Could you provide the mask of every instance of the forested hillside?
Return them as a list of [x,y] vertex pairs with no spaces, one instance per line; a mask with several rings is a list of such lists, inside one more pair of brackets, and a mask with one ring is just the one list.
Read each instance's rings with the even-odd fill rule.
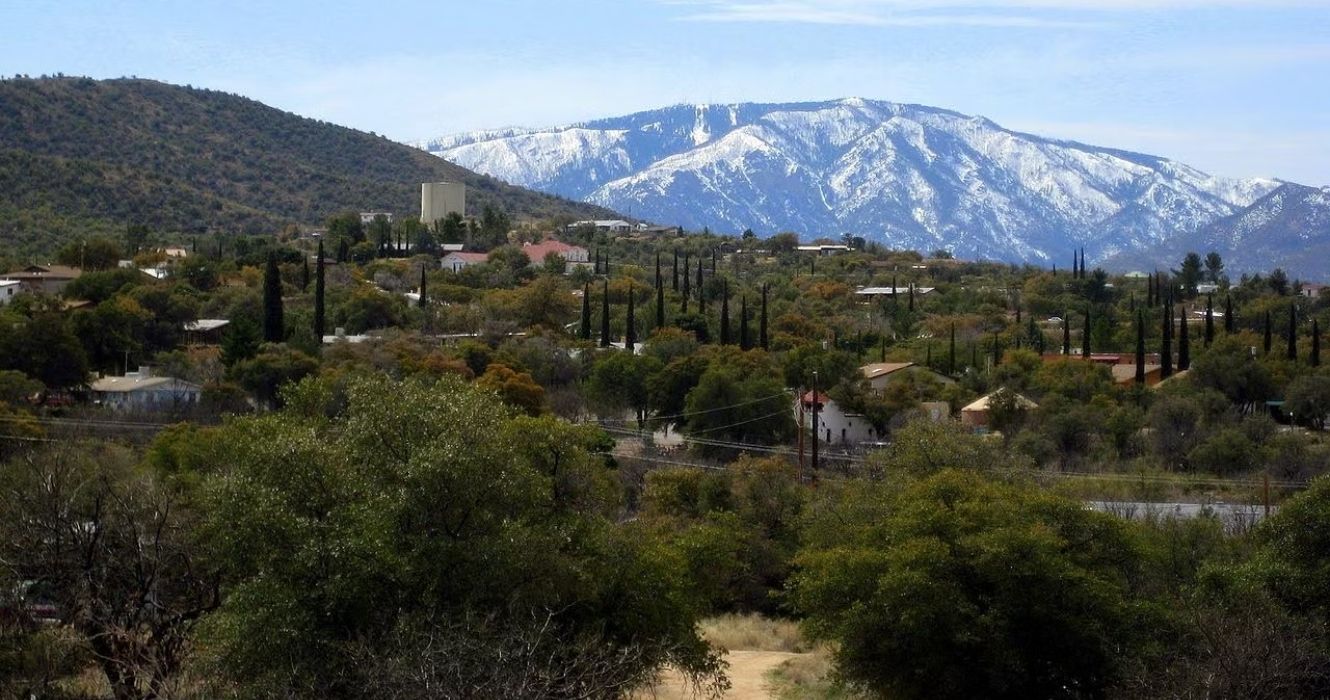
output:
[[288,223],[316,224],[331,214],[346,210],[385,210],[407,215],[418,210],[420,182],[446,180],[466,182],[469,207],[477,211],[491,203],[514,215],[591,217],[609,215],[607,210],[507,185],[376,135],[302,117],[226,93],[134,79],[100,81],[83,78],[23,79],[0,80],[0,243],[19,253],[45,251],[73,235],[141,223],[160,230],[266,232]]

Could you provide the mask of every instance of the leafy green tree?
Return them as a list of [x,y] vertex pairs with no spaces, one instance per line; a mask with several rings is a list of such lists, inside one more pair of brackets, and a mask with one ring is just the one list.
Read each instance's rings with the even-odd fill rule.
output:
[[1124,521],[1089,511],[1079,502],[1047,494],[1035,486],[986,480],[971,472],[948,470],[902,485],[855,481],[816,506],[792,585],[794,606],[806,616],[805,629],[812,638],[834,643],[837,670],[849,681],[889,698],[1012,698],[1101,696],[1112,686],[1134,648],[1142,621],[1127,583],[1141,560]]
[[686,430],[692,436],[746,443],[770,444],[790,438],[795,430],[790,401],[781,381],[771,374],[747,371],[729,363],[714,360],[687,395],[685,406],[687,414]]
[[1224,264],[1221,256],[1216,251],[1212,251],[1207,254],[1205,259],[1206,277],[1210,283],[1217,285],[1224,281]]
[[59,389],[75,388],[86,383],[89,374],[88,359],[78,339],[70,329],[63,315],[55,312],[41,312],[30,318],[25,317],[0,319],[5,326],[0,336],[0,370],[15,370],[39,381],[48,388]]
[[280,391],[285,385],[296,382],[318,371],[318,360],[285,345],[264,343],[260,348],[259,352],[251,358],[238,361],[229,370],[229,376],[253,395],[261,404],[274,407],[281,405]]
[[597,357],[587,378],[586,391],[589,398],[609,413],[630,409],[634,411],[640,424],[645,422],[650,398],[649,379],[664,367],[656,357],[648,355],[637,355],[629,351],[607,351]]
[[56,259],[60,264],[87,270],[95,271],[115,269],[124,256],[120,247],[115,241],[100,237],[94,237],[80,241],[72,241],[61,247],[56,254]]
[[[546,418],[513,417],[493,398],[454,381],[390,383],[379,377],[352,377],[343,383],[307,382],[290,392],[286,412],[227,424],[219,437],[229,447],[211,468],[208,537],[216,562],[234,577],[230,595],[209,620],[205,646],[218,680],[248,696],[331,697],[380,696],[386,683],[397,697],[463,697],[479,686],[486,697],[612,697],[649,680],[667,663],[698,679],[715,674],[718,660],[695,633],[696,616],[673,559],[615,523],[622,507],[603,455],[606,443],[599,431]],[[588,683],[576,693],[546,691],[548,681],[566,689],[575,678]]]
[[1284,409],[1296,420],[1317,430],[1324,430],[1327,415],[1330,415],[1330,377],[1318,374],[1301,376],[1293,380],[1286,389]]
[[1252,357],[1247,343],[1237,336],[1226,335],[1217,339],[1208,351],[1202,354],[1193,362],[1189,376],[1193,382],[1200,386],[1221,391],[1232,403],[1242,406],[1265,400],[1274,394],[1273,380],[1265,364]]

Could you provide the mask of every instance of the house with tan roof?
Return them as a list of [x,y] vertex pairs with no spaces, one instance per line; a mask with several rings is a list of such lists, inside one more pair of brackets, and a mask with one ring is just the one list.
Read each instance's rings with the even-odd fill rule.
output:
[[874,391],[882,391],[891,383],[909,377],[927,377],[946,385],[950,385],[956,383],[954,379],[924,366],[911,362],[885,362],[864,365],[859,369]]

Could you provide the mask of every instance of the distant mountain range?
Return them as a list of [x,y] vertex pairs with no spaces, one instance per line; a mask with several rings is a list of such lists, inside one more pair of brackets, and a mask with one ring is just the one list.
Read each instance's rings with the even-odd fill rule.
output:
[[1165,158],[1045,138],[1008,130],[986,119],[930,107],[851,98],[826,102],[779,104],[684,105],[557,128],[484,131],[439,138],[416,145],[453,163],[515,184],[589,202],[659,223],[730,233],[751,229],[763,235],[792,230],[807,239],[851,233],[899,247],[930,251],[943,247],[962,257],[1063,265],[1083,245],[1091,262],[1115,268],[1175,266],[1180,252],[1218,250],[1235,270],[1283,267],[1302,277],[1323,278],[1330,270],[1324,253],[1330,246],[1330,191],[1269,179],[1231,179],[1213,176]]
[[142,223],[160,231],[189,233],[209,231],[275,233],[288,223],[317,224],[332,214],[348,210],[392,211],[400,215],[418,215],[421,181],[460,180],[468,185],[468,208],[477,211],[492,203],[518,216],[566,215],[581,219],[616,216],[599,207],[513,186],[438,159],[384,137],[294,115],[239,96],[143,80],[96,80],[80,78],[0,79],[0,257],[45,253],[68,238],[93,232],[120,233],[127,224]]

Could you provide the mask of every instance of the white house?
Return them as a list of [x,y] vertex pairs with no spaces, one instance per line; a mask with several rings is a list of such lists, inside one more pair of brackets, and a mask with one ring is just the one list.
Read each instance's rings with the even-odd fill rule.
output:
[[488,261],[488,255],[483,253],[451,252],[441,258],[441,268],[456,273],[471,265],[482,264]]
[[198,403],[203,392],[200,385],[173,377],[158,377],[151,374],[150,368],[142,366],[138,372],[127,373],[124,377],[105,377],[95,380],[90,387],[94,402],[113,409],[168,410]]
[[593,226],[598,232],[615,233],[625,233],[630,231],[633,227],[629,222],[621,220],[586,220],[573,223],[572,228],[579,228],[585,226]]
[[16,280],[0,279],[0,305],[6,305],[22,290],[22,284]]
[[[824,393],[808,391],[798,398],[794,407],[794,416],[797,423],[800,419],[801,411],[804,428],[819,440],[831,445],[847,447],[878,440],[879,436],[866,417],[847,412]],[[818,406],[816,425],[813,424],[813,407],[816,402]]]
[[528,257],[532,265],[538,266],[543,264],[546,257],[551,253],[559,255],[568,263],[584,263],[589,262],[589,251],[584,247],[572,245],[555,240],[549,239],[536,244],[528,243],[523,245],[522,250]]

